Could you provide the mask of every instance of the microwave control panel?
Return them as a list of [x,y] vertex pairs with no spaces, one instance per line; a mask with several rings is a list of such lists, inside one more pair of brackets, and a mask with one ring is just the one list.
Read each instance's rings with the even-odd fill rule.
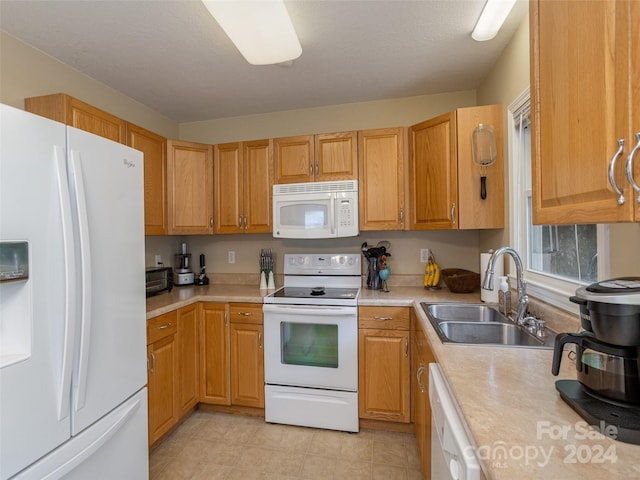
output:
[[348,199],[339,200],[338,223],[339,227],[348,227],[354,225],[353,210],[351,204],[352,200]]

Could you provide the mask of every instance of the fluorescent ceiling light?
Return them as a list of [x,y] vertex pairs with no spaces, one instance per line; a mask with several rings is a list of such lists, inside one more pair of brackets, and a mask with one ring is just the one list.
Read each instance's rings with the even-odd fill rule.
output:
[[206,7],[247,61],[253,65],[266,65],[287,62],[297,58],[302,54],[302,49],[285,6],[282,0],[202,0]]
[[487,0],[485,5],[472,33],[472,38],[477,41],[486,41],[494,38],[502,26],[506,18],[515,4],[516,0]]

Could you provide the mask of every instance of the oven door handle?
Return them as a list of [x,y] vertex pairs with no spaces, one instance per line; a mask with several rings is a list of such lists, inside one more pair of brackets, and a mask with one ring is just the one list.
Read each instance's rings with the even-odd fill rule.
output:
[[323,306],[325,305],[309,305],[305,306],[299,305],[277,305],[267,304],[263,306],[263,313],[268,313],[292,315],[306,315],[339,316],[357,317],[357,307]]

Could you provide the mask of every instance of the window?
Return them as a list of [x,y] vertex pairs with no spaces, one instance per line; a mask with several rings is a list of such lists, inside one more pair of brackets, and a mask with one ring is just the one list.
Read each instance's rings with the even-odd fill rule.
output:
[[592,283],[606,276],[605,267],[608,263],[604,257],[607,234],[607,228],[601,225],[532,225],[532,180],[531,157],[530,98],[528,88],[510,105],[508,119],[510,172],[511,236],[511,243],[521,255],[526,272],[525,276],[532,295],[574,312],[575,306],[568,302],[568,297],[574,294],[578,286]]

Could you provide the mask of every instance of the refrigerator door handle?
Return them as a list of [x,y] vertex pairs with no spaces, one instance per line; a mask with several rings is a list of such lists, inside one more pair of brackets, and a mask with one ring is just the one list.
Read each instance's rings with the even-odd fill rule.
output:
[[62,232],[65,264],[64,273],[65,302],[64,325],[64,331],[61,372],[58,403],[58,420],[62,420],[69,415],[70,405],[70,387],[73,369],[73,343],[75,335],[76,317],[75,307],[76,301],[76,279],[73,231],[70,195],[66,169],[66,153],[64,147],[54,146],[54,159],[62,222]]
[[77,378],[75,386],[75,403],[74,410],[78,411],[84,407],[86,395],[87,381],[87,375],[91,334],[91,254],[89,229],[86,204],[86,199],[80,155],[79,151],[71,150],[70,154],[71,180],[75,194],[76,206],[76,212],[78,220],[80,261],[81,280],[80,278],[81,296],[80,339]]

